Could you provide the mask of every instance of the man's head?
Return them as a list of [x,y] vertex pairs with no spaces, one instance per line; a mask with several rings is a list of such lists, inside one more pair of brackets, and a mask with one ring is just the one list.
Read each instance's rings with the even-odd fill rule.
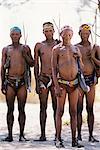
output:
[[66,25],[62,27],[60,33],[60,34],[62,38],[62,39],[71,40],[71,39],[73,35],[73,31],[72,27],[71,27],[67,25]]
[[21,29],[19,27],[15,26],[11,28],[10,31],[10,36],[13,42],[18,42],[20,39],[22,35],[21,34]]
[[54,27],[52,23],[50,22],[45,22],[43,25],[43,32],[47,39],[49,38],[53,38],[54,31]]
[[82,40],[88,40],[89,37],[91,33],[91,27],[87,24],[82,24],[79,29],[79,34]]

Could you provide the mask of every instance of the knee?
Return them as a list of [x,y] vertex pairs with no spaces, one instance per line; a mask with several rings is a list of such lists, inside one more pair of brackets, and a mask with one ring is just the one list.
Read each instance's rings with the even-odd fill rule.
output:
[[93,106],[86,106],[86,109],[88,114],[93,115]]
[[73,109],[74,110],[69,110],[69,112],[70,116],[75,118],[77,115],[77,110]]
[[14,108],[15,107],[10,107],[12,106],[8,107],[8,112],[7,113],[9,114],[13,114]]
[[64,113],[64,109],[57,109],[56,114],[56,116],[58,116],[62,117]]
[[83,108],[83,106],[82,105],[78,105],[77,108],[77,114],[82,114]]
[[41,103],[40,106],[40,111],[42,112],[46,111],[47,107],[47,104],[43,103]]
[[20,106],[18,108],[19,113],[25,113],[25,111],[24,107]]

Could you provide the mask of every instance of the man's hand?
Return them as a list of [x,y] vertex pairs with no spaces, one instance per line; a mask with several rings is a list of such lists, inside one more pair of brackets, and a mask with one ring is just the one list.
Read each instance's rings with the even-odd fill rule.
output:
[[4,84],[2,84],[1,87],[1,91],[5,96],[6,92],[6,89]]
[[41,93],[40,92],[40,88],[38,80],[36,83],[36,89],[35,89],[37,94]]
[[77,47],[76,46],[76,51],[74,53],[74,57],[77,59],[75,60],[79,59],[81,68],[83,71],[84,65],[82,59],[82,55],[79,48]]
[[58,86],[56,86],[55,89],[55,95],[58,97],[62,96],[61,95],[61,88]]

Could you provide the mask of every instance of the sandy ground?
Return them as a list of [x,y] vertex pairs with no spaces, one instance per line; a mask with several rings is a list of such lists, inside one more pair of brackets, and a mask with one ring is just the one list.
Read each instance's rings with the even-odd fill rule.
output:
[[[48,113],[47,120],[46,129],[47,141],[45,142],[38,142],[34,141],[34,139],[38,139],[40,135],[39,116],[39,104],[31,104],[27,103],[26,106],[26,117],[25,136],[30,140],[27,142],[20,142],[18,141],[19,137],[19,128],[17,119],[18,117],[17,104],[15,104],[15,109],[14,113],[15,119],[14,123],[13,130],[14,141],[10,143],[6,142],[4,142],[1,140],[7,136],[6,113],[7,109],[6,104],[7,103],[0,103],[0,150],[27,150],[39,150],[37,149],[46,150],[55,150],[57,149],[54,144],[54,136],[55,132],[53,119],[53,115],[52,108],[51,104],[48,104],[47,115]],[[65,148],[62,148],[62,150],[64,149],[69,150],[77,150],[78,148],[72,148],[71,145],[71,135],[69,122],[68,105],[69,104],[66,104],[63,118],[62,137],[64,140],[64,142]],[[80,148],[82,150],[100,150],[100,142],[98,143],[92,143],[88,142],[88,130],[86,120],[86,114],[85,107],[83,113],[84,122],[82,128],[82,132],[83,138],[82,145],[83,143],[85,147],[84,148]],[[94,133],[95,137],[99,139],[100,141],[100,103],[95,103],[94,107],[95,115]],[[67,125],[66,126],[66,121],[69,124]]]

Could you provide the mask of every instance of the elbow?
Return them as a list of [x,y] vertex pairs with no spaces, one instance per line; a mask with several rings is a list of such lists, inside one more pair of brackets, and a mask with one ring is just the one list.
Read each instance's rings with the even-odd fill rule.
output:
[[32,63],[31,62],[30,67],[34,67],[34,63]]
[[30,67],[34,67],[34,60],[30,63]]

